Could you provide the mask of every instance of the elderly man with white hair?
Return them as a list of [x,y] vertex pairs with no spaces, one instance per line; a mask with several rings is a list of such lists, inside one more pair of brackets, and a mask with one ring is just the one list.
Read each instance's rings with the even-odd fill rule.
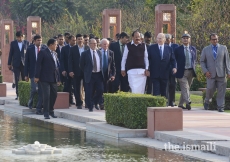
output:
[[165,44],[165,36],[163,33],[159,33],[157,36],[157,44],[154,44],[149,47],[148,53],[150,65],[150,78],[152,79],[153,85],[153,95],[156,96],[160,95],[166,97],[166,90],[167,84],[169,77],[169,73],[173,73],[174,74],[177,72],[176,65],[175,57],[173,51],[171,47]]
[[[113,81],[114,81],[116,73],[114,58],[114,52],[108,49],[109,45],[109,41],[105,38],[104,38],[100,41],[100,45],[101,49],[100,49],[102,56],[102,62],[103,76],[104,74],[103,81],[104,93],[107,93],[112,91],[111,88],[111,84],[108,84]],[[99,102],[100,108],[102,110],[104,109],[103,98],[103,96],[101,96],[101,98]],[[96,105],[97,107],[97,103],[95,103]]]

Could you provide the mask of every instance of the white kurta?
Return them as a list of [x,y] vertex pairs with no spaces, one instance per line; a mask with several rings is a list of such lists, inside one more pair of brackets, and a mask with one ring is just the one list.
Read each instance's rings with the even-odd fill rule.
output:
[[132,94],[133,93],[144,94],[145,91],[146,79],[147,78],[144,73],[145,71],[145,69],[132,69],[127,71],[128,75],[129,86],[130,86]]
[[[145,70],[146,68],[147,70],[149,66],[148,55],[147,49],[145,44],[144,59],[145,65],[145,69],[136,69],[131,69],[127,71],[128,76],[128,80],[130,88],[131,88],[131,92],[134,93],[144,94],[145,90],[146,81],[147,77],[145,75]],[[128,49],[126,44],[124,51],[121,64],[121,70],[125,70],[125,66],[128,55],[129,50]],[[132,44],[134,44],[133,40],[131,43]],[[135,45],[137,46],[136,43]]]

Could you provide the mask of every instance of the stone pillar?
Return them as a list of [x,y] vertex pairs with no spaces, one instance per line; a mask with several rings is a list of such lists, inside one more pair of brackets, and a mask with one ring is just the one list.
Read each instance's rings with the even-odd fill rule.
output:
[[[159,32],[160,33],[165,33],[172,34],[176,39],[176,6],[173,4],[160,4],[155,7],[155,39]],[[163,31],[164,26],[165,27],[167,28],[167,31]]]
[[27,39],[30,43],[31,41],[33,33],[34,34],[41,34],[41,18],[38,16],[29,16],[27,19]]
[[14,39],[14,28],[13,21],[8,19],[3,19],[1,22],[1,48],[2,52],[1,61],[1,70],[3,78],[3,82],[13,82],[13,73],[12,71],[8,69],[8,60],[10,48],[10,44]]
[[[121,10],[117,9],[105,9],[104,11],[103,9],[102,19],[103,17],[102,30],[103,34],[103,38],[111,38],[115,39],[115,38],[116,33],[121,33]],[[110,29],[111,25],[113,28],[113,36],[110,36]]]

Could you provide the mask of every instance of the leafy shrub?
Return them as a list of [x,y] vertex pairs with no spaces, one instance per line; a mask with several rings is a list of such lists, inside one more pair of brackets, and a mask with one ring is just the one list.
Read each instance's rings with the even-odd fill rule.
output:
[[[230,110],[230,90],[227,90],[225,94],[225,110]],[[216,98],[217,92],[215,92],[212,98],[212,101],[209,105],[209,110],[217,110],[217,105]],[[203,93],[203,102],[205,100],[206,92],[205,90]]]
[[109,93],[104,94],[104,99],[106,118],[107,123],[114,125],[121,126],[133,129],[146,129],[147,127],[147,107],[164,107],[166,104],[166,100],[164,97],[148,95],[146,94],[135,94],[122,92],[118,92],[113,94]]
[[4,82],[3,81],[3,78],[1,74],[0,76],[0,83]]
[[[30,92],[31,88],[30,86],[30,82],[20,81],[18,84],[19,101],[19,102],[21,106],[28,106],[28,102],[30,98]],[[37,93],[36,93],[33,100],[33,107],[36,107],[38,97]],[[62,86],[58,86],[58,90],[56,91],[61,92],[63,91],[63,86],[61,85]]]

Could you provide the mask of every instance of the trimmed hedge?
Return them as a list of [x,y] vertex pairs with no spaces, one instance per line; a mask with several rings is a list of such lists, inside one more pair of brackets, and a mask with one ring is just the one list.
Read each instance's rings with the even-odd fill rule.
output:
[[[19,101],[20,105],[23,106],[28,106],[28,102],[30,98],[30,92],[31,88],[30,85],[30,81],[28,82],[23,81],[19,81],[18,85]],[[36,107],[38,97],[37,93],[36,93],[33,100],[33,107]],[[58,86],[58,92],[62,92],[63,90],[63,86],[61,85],[62,86]]]
[[114,125],[125,127],[132,129],[146,129],[147,127],[147,107],[164,107],[166,104],[166,100],[164,97],[148,95],[146,94],[136,94],[123,92],[119,92],[114,94],[108,93],[104,94],[104,99],[105,111],[106,119],[107,123]]
[[[230,90],[226,90],[225,97],[225,110],[230,110]],[[209,110],[217,110],[217,105],[216,98],[217,92],[215,92],[213,96],[212,101],[209,105]],[[205,90],[203,93],[203,102],[205,100],[206,92]]]
[[4,76],[0,75],[0,83],[3,83],[3,77]]

